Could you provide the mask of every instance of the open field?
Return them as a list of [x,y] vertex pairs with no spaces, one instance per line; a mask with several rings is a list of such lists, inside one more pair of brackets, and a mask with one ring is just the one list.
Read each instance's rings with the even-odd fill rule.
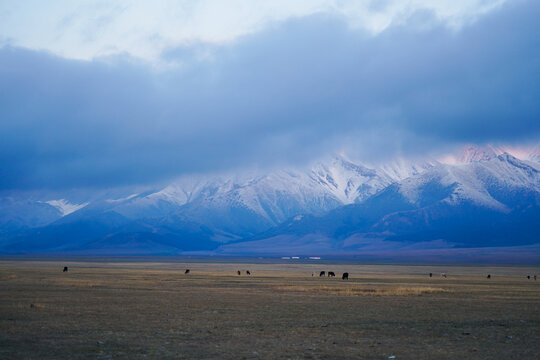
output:
[[[253,359],[257,358],[344,359],[388,359],[391,355],[399,359],[540,359],[540,281],[527,280],[526,275],[540,274],[539,267],[404,266],[336,264],[250,263],[116,262],[0,261],[0,359],[130,358]],[[319,270],[335,271],[337,278],[318,278]],[[343,271],[350,272],[350,281],[340,280]],[[252,270],[253,276],[245,276],[245,269]],[[70,266],[67,273],[62,272],[63,266]],[[185,268],[191,269],[191,274],[184,275]],[[238,269],[242,270],[242,276],[235,275]],[[427,275],[430,271],[435,275],[430,279]]]

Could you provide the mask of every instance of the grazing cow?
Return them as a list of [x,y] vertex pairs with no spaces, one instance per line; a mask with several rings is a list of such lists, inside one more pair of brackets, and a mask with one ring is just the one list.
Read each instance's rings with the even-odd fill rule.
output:
[[185,274],[189,274],[190,273],[190,269],[186,269],[185,272]]
[[335,273],[331,271],[328,271],[328,277],[335,277]]
[[349,278],[349,274],[350,273],[347,272],[343,273],[342,278],[342,280],[348,280]]
[[429,274],[430,279],[433,275],[432,273],[429,273]]
[[491,275],[489,273],[487,276],[487,279],[491,279]]
[[445,278],[447,278],[447,274],[445,273],[441,273],[441,276]]
[[531,276],[529,275],[528,274],[527,279],[529,279],[530,281]]
[[249,275],[251,275],[251,272],[248,270],[246,270],[246,274]]
[[237,272],[237,275],[241,275],[241,271],[239,269]]
[[325,271],[321,271],[319,275],[321,277],[325,276]]
[[63,272],[68,272],[68,268],[66,265],[63,269]]

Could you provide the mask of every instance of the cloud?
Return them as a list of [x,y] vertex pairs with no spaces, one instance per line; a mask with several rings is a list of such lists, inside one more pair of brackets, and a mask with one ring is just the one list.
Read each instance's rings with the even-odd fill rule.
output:
[[229,44],[198,43],[166,48],[160,56],[181,66],[158,70],[128,55],[90,61],[69,60],[44,52],[5,46],[0,51],[0,189],[61,188],[83,186],[106,187],[163,181],[183,173],[214,171],[252,165],[264,166],[301,163],[336,150],[346,150],[366,159],[390,155],[400,152],[422,152],[462,142],[523,141],[539,137],[540,49],[537,21],[540,7],[532,1],[505,5],[457,31],[439,22],[434,11],[421,11],[375,35],[363,29],[351,28],[342,16],[319,14],[285,21],[259,32],[244,36]]
[[393,24],[399,24],[418,11],[431,11],[437,20],[452,28],[457,28],[500,6],[505,0],[408,0],[365,1],[317,0],[229,0],[225,2],[221,0],[161,0],[149,2],[128,0],[108,1],[83,0],[71,1],[52,0],[45,2],[37,0],[30,0],[22,2],[1,2],[0,8],[0,42],[36,50],[45,50],[67,58],[90,60],[94,58],[125,53],[155,64],[160,64],[160,55],[165,48],[196,43],[223,44],[230,43],[245,35],[255,33],[270,27],[275,23],[316,14],[332,16],[340,15],[350,26],[377,34]]

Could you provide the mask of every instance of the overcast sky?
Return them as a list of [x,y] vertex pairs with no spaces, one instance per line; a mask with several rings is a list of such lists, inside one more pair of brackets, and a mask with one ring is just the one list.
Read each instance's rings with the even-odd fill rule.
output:
[[522,143],[539,141],[540,133],[540,2],[532,0],[482,1],[288,1],[187,1],[183,2],[101,1],[5,1],[0,3],[0,189],[21,189],[122,186],[163,181],[184,173],[214,171],[251,166],[296,165],[340,150],[370,162],[402,154],[435,152],[464,143]]

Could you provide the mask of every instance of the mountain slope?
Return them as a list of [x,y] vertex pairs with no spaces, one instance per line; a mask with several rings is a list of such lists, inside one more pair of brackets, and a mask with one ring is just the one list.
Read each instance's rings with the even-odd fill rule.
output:
[[[293,219],[250,239],[246,242],[222,246],[221,250],[226,253],[257,251],[261,249],[269,249],[277,254],[292,248],[304,254],[313,254],[313,249],[308,245],[301,247],[306,241],[324,243],[325,252],[357,252],[377,244],[381,247],[391,244],[396,248],[415,243],[422,243],[426,246],[498,246],[508,244],[510,238],[513,245],[538,244],[540,231],[540,164],[522,161],[508,154],[502,154],[490,160],[458,165],[438,165],[422,173],[391,185],[362,203],[345,206],[320,216],[314,215]],[[269,246],[270,243],[281,244],[282,248]]]
[[[11,251],[30,248],[45,250],[48,243],[51,250],[97,248],[99,244],[110,249],[116,241],[120,247],[126,247],[118,242],[127,241],[142,241],[146,236],[180,251],[189,248],[206,248],[218,246],[214,242],[229,242],[253,235],[277,225],[289,218],[301,214],[322,213],[348,203],[359,201],[387,186],[391,181],[388,176],[381,176],[374,170],[350,162],[340,157],[333,157],[329,161],[321,162],[306,170],[289,169],[266,172],[247,171],[237,174],[220,174],[212,176],[186,176],[158,191],[135,192],[112,199],[103,197],[72,204],[65,200],[43,201],[41,206],[46,206],[56,213],[55,217],[33,224],[26,223],[14,229],[9,240],[4,240],[4,249]],[[6,207],[4,212],[9,213],[10,208]],[[10,229],[6,229],[9,236]]]
[[[493,147],[492,151],[466,148],[461,162],[445,163],[399,159],[371,168],[340,157],[333,157],[305,169],[287,169],[198,176],[185,176],[162,188],[121,189],[95,195],[78,194],[74,199],[57,192],[52,199],[33,195],[32,199],[9,197],[0,198],[0,251],[4,253],[30,252],[129,253],[175,254],[187,251],[210,250],[219,247],[223,253],[250,253],[279,251],[294,248],[298,251],[341,252],[356,252],[371,248],[414,246],[484,246],[532,243],[536,241],[540,185],[539,162],[517,159]],[[534,160],[533,151],[525,157]]]
[[62,217],[62,212],[57,208],[47,203],[30,199],[23,199],[11,197],[0,198],[0,235],[23,230],[29,228],[43,226],[53,222]]

